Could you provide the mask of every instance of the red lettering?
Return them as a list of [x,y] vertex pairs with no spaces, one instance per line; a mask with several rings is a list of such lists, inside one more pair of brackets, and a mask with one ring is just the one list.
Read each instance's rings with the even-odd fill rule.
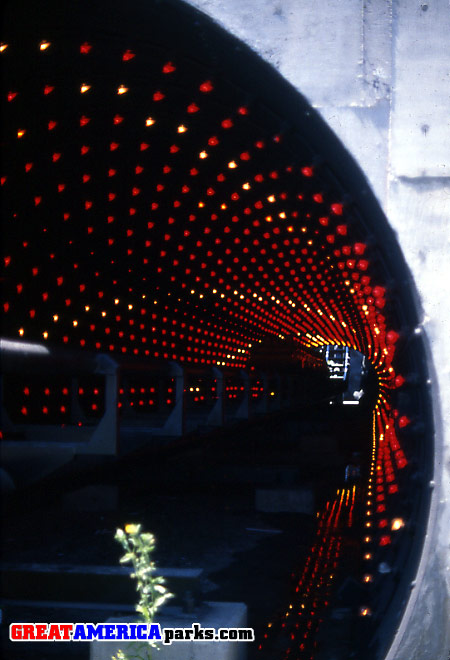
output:
[[23,634],[22,639],[25,640],[32,639],[30,640],[35,640],[34,628],[34,624],[24,624],[23,627]]
[[64,641],[70,641],[71,637],[70,633],[73,629],[73,624],[71,623],[66,623],[62,624],[58,624],[61,632],[61,640]]
[[10,627],[10,631],[9,636],[10,640],[15,641],[21,640],[22,638],[22,625],[20,624],[11,624]]
[[43,623],[39,623],[35,625],[36,636],[35,639],[39,641],[42,641],[47,640],[47,624]]

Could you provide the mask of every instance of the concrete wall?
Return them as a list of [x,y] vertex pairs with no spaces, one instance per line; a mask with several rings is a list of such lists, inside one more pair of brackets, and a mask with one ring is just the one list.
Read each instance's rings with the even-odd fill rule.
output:
[[260,0],[188,0],[195,6],[243,41],[270,63],[309,100],[339,137],[363,170],[398,239],[416,284],[422,308],[421,330],[428,346],[436,420],[436,463],[433,507],[422,563],[407,611],[389,656],[389,660],[447,660],[449,647],[450,571],[450,6],[448,0]]

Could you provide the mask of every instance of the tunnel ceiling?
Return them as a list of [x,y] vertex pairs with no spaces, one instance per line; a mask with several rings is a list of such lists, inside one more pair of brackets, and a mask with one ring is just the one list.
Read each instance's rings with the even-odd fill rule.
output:
[[144,360],[158,358],[199,366],[248,367],[254,347],[269,340],[274,356],[291,354],[293,361],[328,344],[347,346],[366,354],[378,375],[379,393],[374,413],[370,474],[366,496],[375,547],[388,549],[392,541],[388,517],[404,510],[404,501],[398,497],[412,450],[406,450],[402,437],[408,429],[415,394],[406,394],[404,329],[416,321],[407,293],[403,294],[406,269],[383,217],[368,190],[362,175],[307,103],[258,58],[195,11],[177,2],[93,3],[14,2],[7,4],[0,57],[4,68],[2,162],[4,261],[3,336],[104,352]]
[[[195,13],[176,3],[155,3],[136,4],[134,13],[117,4],[110,13],[88,4],[69,7],[47,2],[44,9],[13,2],[7,9],[1,55],[5,70],[2,185],[5,247],[4,335],[131,356],[170,359],[201,365],[246,368],[254,346],[268,337],[278,342],[281,355],[283,342],[311,351],[327,344],[346,345],[367,355],[378,373],[380,391],[377,421],[381,431],[392,415],[388,393],[405,382],[393,365],[401,321],[399,307],[387,289],[383,254],[359,207],[349,196],[314,141],[314,132],[307,120],[314,113],[302,100],[303,120],[294,125],[282,115],[282,90],[266,66]],[[386,447],[384,458],[391,474],[407,462],[395,436]],[[287,117],[293,112],[288,93],[285,99]]]

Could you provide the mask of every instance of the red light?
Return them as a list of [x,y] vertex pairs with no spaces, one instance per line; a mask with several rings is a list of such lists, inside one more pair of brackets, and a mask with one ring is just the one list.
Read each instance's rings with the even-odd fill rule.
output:
[[163,66],[162,70],[164,74],[168,74],[174,72],[176,69],[172,62],[168,62]]
[[338,203],[333,203],[331,206],[331,208],[332,212],[336,215],[342,215],[343,213],[343,205]]
[[201,92],[206,93],[207,93],[211,92],[214,88],[212,82],[209,80],[208,80],[201,84],[199,88]]
[[132,51],[128,49],[123,53],[122,58],[122,60],[125,61],[129,61],[135,57],[135,53]]

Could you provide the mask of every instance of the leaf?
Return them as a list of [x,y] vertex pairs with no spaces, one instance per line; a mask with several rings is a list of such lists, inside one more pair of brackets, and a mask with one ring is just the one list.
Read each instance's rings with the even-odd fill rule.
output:
[[127,553],[121,557],[119,561],[121,562],[119,563],[126,563],[132,560],[134,556],[133,553]]

